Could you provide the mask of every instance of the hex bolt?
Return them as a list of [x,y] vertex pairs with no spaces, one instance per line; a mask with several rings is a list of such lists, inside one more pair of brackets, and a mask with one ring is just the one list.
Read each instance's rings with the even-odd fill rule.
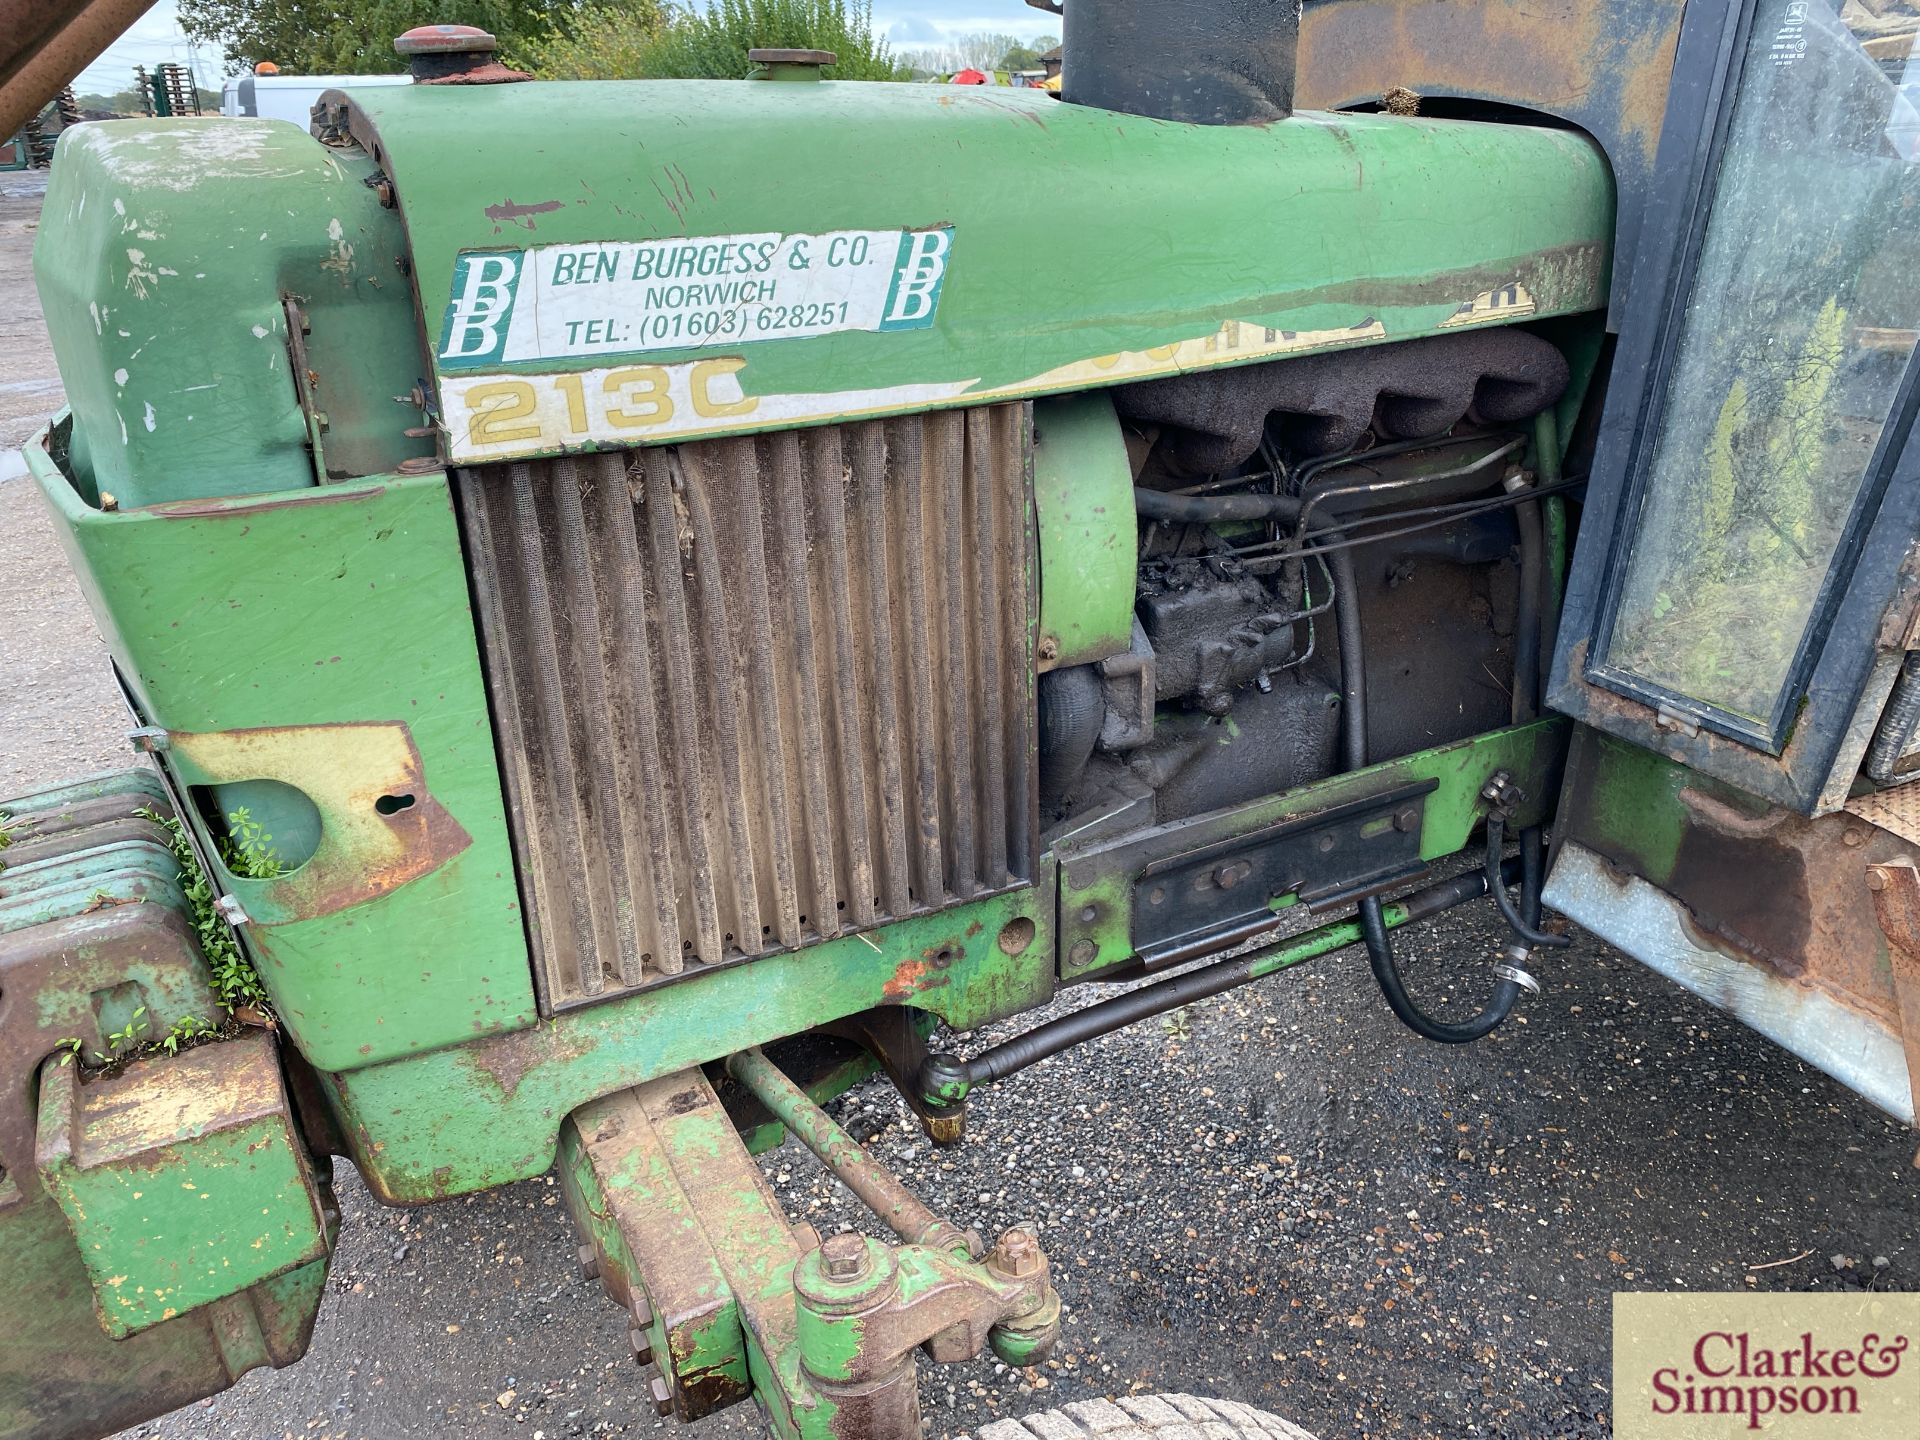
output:
[[843,1232],[822,1240],[819,1251],[823,1270],[827,1277],[836,1281],[849,1282],[862,1278],[870,1268],[871,1259],[865,1238],[853,1232]]
[[1420,827],[1422,816],[1421,810],[1413,805],[1398,810],[1393,817],[1393,827],[1403,833],[1410,833]]
[[628,1336],[629,1342],[635,1361],[644,1366],[650,1365],[653,1359],[653,1352],[650,1339],[645,1330],[637,1325],[629,1326]]
[[657,1415],[664,1417],[670,1414],[672,1409],[672,1387],[664,1375],[657,1368],[649,1371],[645,1376],[646,1385]]
[[1057,658],[1060,649],[1058,640],[1052,636],[1044,636],[1040,641],[1038,647],[1039,657],[1043,660],[1051,660]]
[[590,1244],[583,1244],[578,1247],[578,1256],[580,1271],[583,1279],[589,1281],[598,1279],[600,1274],[598,1251]]
[[1882,891],[1887,887],[1888,877],[1884,868],[1879,866],[1871,866],[1867,868],[1866,879],[1867,888],[1872,891]]
[[1004,1274],[1016,1278],[1026,1278],[1038,1273],[1045,1261],[1038,1243],[1032,1232],[1020,1227],[1012,1227],[1001,1235],[988,1259],[990,1265]]
[[648,1300],[644,1293],[636,1287],[630,1290],[628,1308],[633,1323],[643,1328],[651,1325],[654,1320],[654,1313]]

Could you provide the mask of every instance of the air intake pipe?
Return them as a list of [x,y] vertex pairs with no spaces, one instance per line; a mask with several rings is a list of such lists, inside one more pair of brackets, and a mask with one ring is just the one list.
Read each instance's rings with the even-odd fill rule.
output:
[[1292,110],[1302,0],[1069,0],[1063,12],[1062,99],[1067,102],[1166,120],[1222,125],[1264,123],[1286,118]]

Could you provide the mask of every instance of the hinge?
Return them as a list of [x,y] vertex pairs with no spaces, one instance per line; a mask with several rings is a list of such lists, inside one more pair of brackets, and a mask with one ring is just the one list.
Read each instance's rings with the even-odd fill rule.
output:
[[1699,735],[1701,727],[1698,717],[1688,712],[1680,710],[1662,701],[1655,709],[1655,724],[1660,728],[1676,732],[1688,738],[1693,738]]

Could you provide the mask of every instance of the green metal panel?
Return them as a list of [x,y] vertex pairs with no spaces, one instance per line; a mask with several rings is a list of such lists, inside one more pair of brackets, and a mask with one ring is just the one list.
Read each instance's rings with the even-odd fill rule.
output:
[[1432,779],[1438,786],[1423,800],[1419,858],[1433,862],[1461,851],[1482,815],[1481,789],[1496,771],[1506,770],[1524,794],[1512,822],[1516,828],[1541,822],[1551,812],[1567,744],[1568,722],[1554,717],[1413,754],[1206,815],[1111,840],[1061,846],[1061,927],[1058,941],[1062,979],[1082,979],[1132,958],[1135,878],[1141,866],[1159,857],[1183,855],[1238,836],[1251,836],[1289,819],[1314,813],[1397,784]]
[[[454,454],[484,457],[646,441],[1090,387],[1144,375],[1429,334],[1446,327],[1592,310],[1603,304],[1613,199],[1604,159],[1588,141],[1567,131],[1378,116],[1305,114],[1269,126],[1190,127],[1058,103],[1044,94],[911,85],[619,82],[355,91],[355,133],[378,149],[400,195],[430,338],[439,357],[452,304],[488,301],[472,287],[505,270],[468,271],[460,257],[569,244],[611,267],[636,242],[681,237],[826,237],[836,232],[952,231],[936,311],[924,329],[851,328],[805,338],[752,335],[705,344],[622,333],[646,299],[607,307],[615,338],[586,353],[462,365],[435,358]],[[526,417],[473,429],[473,413],[524,401]],[[496,372],[538,376],[583,373],[582,381],[504,384]],[[639,355],[669,360],[660,374],[619,375]]]
[[297,297],[313,329],[305,338],[306,382],[328,415],[322,465],[335,474],[372,474],[432,448],[400,433],[420,417],[394,404],[421,372],[413,308],[400,264],[405,234],[365,182],[372,163],[357,154],[328,149],[283,122],[209,118],[93,122],[62,133],[35,248],[35,272],[62,381],[84,435],[89,502],[109,493],[121,508],[200,497],[286,490],[316,483],[309,428],[298,404],[283,297]]
[[119,1073],[82,1083],[78,1066],[58,1064],[42,1072],[36,1164],[66,1217],[92,1283],[101,1324],[114,1337],[126,1336],[326,1257],[329,1248],[318,1195],[279,1075],[276,1048],[269,1033],[254,1030],[224,1043],[136,1060]]
[[1101,393],[1044,399],[1034,406],[1034,484],[1041,580],[1040,627],[1037,649],[1042,669],[1097,661],[1129,649],[1136,581],[1138,528],[1132,496],[1132,473],[1121,428],[1110,398]]
[[[333,845],[280,880],[243,880],[215,861],[217,886],[237,896],[256,922],[242,932],[290,1036],[317,1067],[344,1069],[531,1023],[535,1005],[457,529],[444,476],[390,477],[266,498],[192,502],[135,512],[102,513],[83,502],[40,447],[25,452],[129,691],[145,722],[184,735],[166,762],[186,785],[264,778],[300,782],[309,800],[252,795],[255,814],[276,837],[292,834],[311,803]],[[390,817],[374,810],[387,774],[413,773],[414,803]]]
[[380,1197],[395,1203],[421,1203],[543,1173],[554,1161],[560,1118],[590,1100],[705,1061],[879,1005],[904,1004],[932,1011],[957,1029],[969,1029],[1045,1002],[1052,995],[1053,868],[1043,862],[1038,885],[867,932],[701,974],[562,1014],[528,1031],[485,1038],[465,1046],[322,1078],[357,1166]]

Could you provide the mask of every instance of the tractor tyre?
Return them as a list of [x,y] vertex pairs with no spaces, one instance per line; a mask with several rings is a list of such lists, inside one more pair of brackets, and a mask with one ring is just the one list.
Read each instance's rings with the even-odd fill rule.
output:
[[977,1440],[1316,1440],[1310,1433],[1272,1414],[1235,1401],[1205,1399],[1177,1393],[1078,1402],[1019,1418],[993,1422],[977,1429]]

